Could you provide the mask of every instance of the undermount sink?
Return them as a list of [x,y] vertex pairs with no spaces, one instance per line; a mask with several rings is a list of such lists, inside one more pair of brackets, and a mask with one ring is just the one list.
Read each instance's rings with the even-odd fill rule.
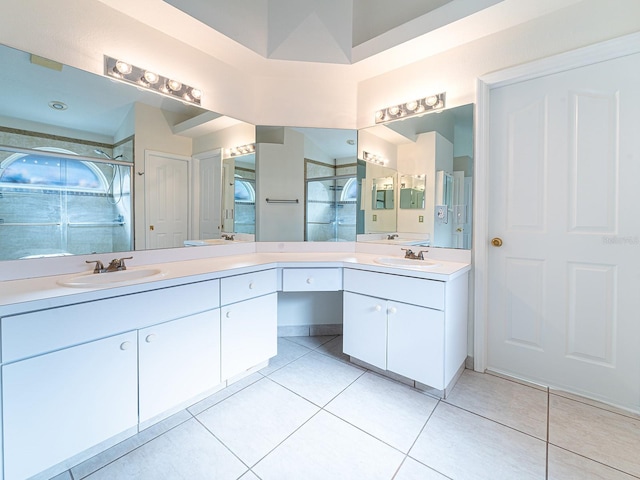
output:
[[383,265],[392,266],[397,266],[406,268],[421,269],[429,269],[437,267],[441,265],[441,264],[427,260],[411,259],[399,257],[381,257],[376,259],[375,258],[375,262]]
[[153,277],[163,275],[163,273],[160,269],[150,268],[143,268],[141,269],[132,269],[105,273],[95,274],[91,272],[77,275],[68,279],[59,281],[58,284],[65,287],[86,288],[126,284],[132,282],[139,280]]

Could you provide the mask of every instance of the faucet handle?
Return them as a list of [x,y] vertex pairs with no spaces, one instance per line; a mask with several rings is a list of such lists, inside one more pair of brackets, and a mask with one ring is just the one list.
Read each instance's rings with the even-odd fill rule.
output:
[[422,250],[418,252],[417,256],[419,260],[424,260],[424,253],[428,253],[428,250]]
[[121,270],[126,270],[125,260],[133,259],[133,257],[131,255],[130,257],[126,257],[120,258],[118,261],[120,271]]
[[104,267],[103,263],[99,260],[89,261],[88,260],[84,262],[89,264],[94,263],[96,264],[94,269],[93,272],[94,273],[102,273],[103,270],[104,272]]
[[401,250],[405,251],[405,258],[414,258],[414,253],[411,249],[407,248],[401,248]]

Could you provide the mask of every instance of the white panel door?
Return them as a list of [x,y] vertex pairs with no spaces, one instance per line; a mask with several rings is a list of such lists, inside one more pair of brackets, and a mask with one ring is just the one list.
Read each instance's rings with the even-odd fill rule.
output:
[[640,251],[640,115],[640,55],[634,55],[492,90],[490,108],[490,204],[489,235],[503,239],[503,246],[489,248],[488,368],[516,375],[632,409],[640,409]]
[[277,292],[226,306],[221,309],[221,370],[222,380],[226,380],[242,373],[256,365],[268,360],[277,354]]
[[344,291],[343,304],[343,349],[344,353],[384,370],[387,370],[387,301],[377,298]]
[[216,151],[209,156],[204,157],[200,157],[199,168],[199,221],[200,239],[204,239],[219,238],[221,229],[221,167],[220,152]]
[[189,198],[190,194],[189,181],[189,158],[162,153],[145,152],[145,207],[147,239],[146,246],[153,249],[158,248],[181,247],[189,236]]
[[204,392],[211,389],[220,383],[220,312],[218,308],[144,329],[138,331],[139,353],[139,419],[141,423],[178,406]]

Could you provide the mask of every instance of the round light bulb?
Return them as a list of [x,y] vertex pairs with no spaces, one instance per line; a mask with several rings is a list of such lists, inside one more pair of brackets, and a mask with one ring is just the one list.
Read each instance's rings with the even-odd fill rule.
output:
[[145,71],[144,76],[144,78],[149,84],[153,84],[157,83],[159,79],[159,75],[153,72],[149,71]]
[[132,72],[132,65],[127,63],[123,61],[118,60],[117,62],[116,60],[115,68],[117,72],[123,75],[126,75]]
[[182,84],[179,82],[175,80],[169,80],[167,83],[167,88],[170,90],[175,92],[180,90],[182,88]]
[[428,96],[425,101],[427,105],[432,107],[438,103],[438,97],[436,96]]
[[202,96],[202,91],[198,89],[194,88],[192,88],[191,91],[191,97],[197,100],[200,100]]
[[411,112],[415,112],[418,107],[418,102],[416,101],[411,101],[406,103],[406,109]]
[[391,106],[393,107],[389,107],[389,114],[394,116],[398,114],[400,110],[399,106]]

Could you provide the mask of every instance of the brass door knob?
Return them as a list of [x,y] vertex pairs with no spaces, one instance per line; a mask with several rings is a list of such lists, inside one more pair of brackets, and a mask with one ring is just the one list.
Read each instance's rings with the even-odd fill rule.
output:
[[491,240],[491,244],[495,247],[501,247],[503,243],[502,239],[498,237],[496,237]]

